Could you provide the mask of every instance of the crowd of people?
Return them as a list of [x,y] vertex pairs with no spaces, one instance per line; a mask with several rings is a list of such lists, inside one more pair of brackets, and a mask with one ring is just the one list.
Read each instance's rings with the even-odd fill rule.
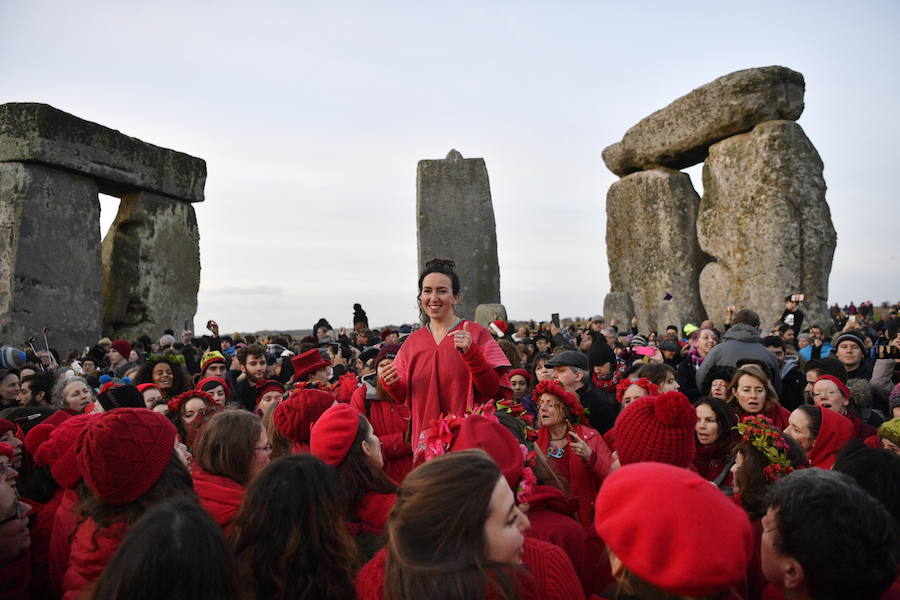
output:
[[221,335],[217,322],[207,322],[208,336],[168,330],[158,339],[103,339],[79,353],[0,348],[0,517],[0,597],[14,599],[353,599],[657,599],[900,598],[900,322],[895,305],[833,307],[829,323],[806,323],[799,297],[788,296],[780,322],[763,324],[751,308],[729,309],[721,332],[709,321],[642,333],[637,322],[608,322],[599,314],[582,323],[491,323],[486,327],[455,314],[461,283],[451,260],[429,261],[418,279],[420,323],[372,331],[363,307],[354,304],[353,329],[334,328],[322,318],[308,337]]

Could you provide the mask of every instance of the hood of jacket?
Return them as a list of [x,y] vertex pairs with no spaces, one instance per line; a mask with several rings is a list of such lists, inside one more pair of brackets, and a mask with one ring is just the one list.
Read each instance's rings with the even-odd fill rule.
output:
[[723,336],[723,341],[727,340],[731,340],[749,343],[761,343],[761,338],[757,329],[749,325],[743,323],[732,325]]

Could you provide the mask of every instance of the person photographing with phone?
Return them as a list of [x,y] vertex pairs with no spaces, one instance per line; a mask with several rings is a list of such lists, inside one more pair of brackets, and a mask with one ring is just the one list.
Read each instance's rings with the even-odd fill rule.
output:
[[593,522],[593,502],[601,483],[609,473],[613,460],[610,450],[597,430],[583,423],[586,412],[575,394],[568,392],[559,382],[548,380],[536,385],[533,395],[538,404],[539,430],[537,444],[556,473],[569,482],[570,496],[579,498],[578,515],[579,521],[587,527]]

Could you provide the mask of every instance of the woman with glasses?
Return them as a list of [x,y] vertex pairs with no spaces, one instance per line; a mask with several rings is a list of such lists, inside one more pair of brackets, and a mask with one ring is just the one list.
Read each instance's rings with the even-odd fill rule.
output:
[[191,473],[201,505],[223,529],[227,536],[231,531],[233,521],[241,505],[246,487],[269,462],[272,449],[265,429],[257,416],[244,410],[225,410],[214,415],[206,425],[195,448],[195,458]]

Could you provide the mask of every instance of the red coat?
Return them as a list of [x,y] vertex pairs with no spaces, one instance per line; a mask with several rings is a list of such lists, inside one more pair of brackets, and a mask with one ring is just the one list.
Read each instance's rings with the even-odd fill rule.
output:
[[[522,597],[537,600],[584,600],[584,595],[573,567],[565,553],[555,545],[532,538],[526,537],[524,547],[524,566],[533,578],[533,581],[522,581]],[[386,549],[382,548],[358,573],[355,584],[359,600],[380,600],[384,598],[384,575],[386,555]]]
[[[504,353],[486,330],[475,322],[461,320],[437,345],[429,328],[422,328],[408,336],[393,362],[400,377],[399,383],[384,387],[392,397],[410,408],[412,415],[412,440],[414,447],[418,442],[420,432],[443,415],[454,414],[461,417],[470,409],[504,394],[511,396],[506,375],[509,363]],[[453,332],[462,329],[466,322],[473,341],[466,353],[462,354],[455,349]]]
[[71,489],[65,489],[62,494],[59,507],[56,512],[51,532],[48,561],[48,574],[54,597],[59,598],[62,594],[62,587],[65,574],[68,569],[72,539],[80,520],[78,512],[79,501],[76,492]]
[[[586,461],[572,452],[567,438],[563,457],[559,459],[547,458],[552,467],[569,482],[570,495],[579,499],[578,518],[584,527],[593,527],[593,503],[602,482],[609,473],[613,461],[611,453],[599,432],[589,426],[577,424],[572,426],[573,431],[592,449],[592,456]],[[550,445],[549,427],[539,429],[537,446],[546,454]],[[564,460],[566,464],[559,464]]]
[[403,404],[389,399],[384,400],[376,399],[370,399],[368,415],[366,411],[366,394],[369,388],[364,385],[355,389],[350,402],[351,406],[368,418],[375,434],[380,439],[384,461],[384,470],[388,476],[399,484],[412,469],[412,446],[409,438],[411,415],[409,408]]
[[232,523],[240,508],[245,492],[245,487],[228,477],[212,474],[202,469],[196,462],[192,467],[191,475],[194,483],[194,488],[197,494],[201,505],[213,519],[223,530],[226,536],[231,533]]
[[123,524],[118,524],[106,529],[100,529],[92,519],[87,519],[79,526],[72,543],[70,558],[70,564],[63,581],[63,600],[75,600],[83,597],[88,588],[96,581],[118,548],[127,531],[127,527]]
[[37,504],[33,505],[33,519],[30,533],[31,539],[30,548],[32,571],[41,575],[33,579],[31,593],[34,598],[48,598],[52,593],[52,588],[48,577],[44,576],[48,571],[50,545],[54,519],[63,494],[63,488],[58,488],[51,499],[36,511]]

